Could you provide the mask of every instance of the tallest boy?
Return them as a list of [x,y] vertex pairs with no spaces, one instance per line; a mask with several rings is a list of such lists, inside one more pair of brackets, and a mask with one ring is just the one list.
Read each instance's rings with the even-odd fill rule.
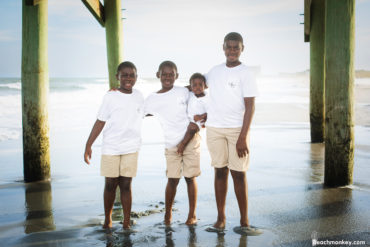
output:
[[250,226],[248,218],[248,209],[247,205],[248,194],[246,174],[249,164],[249,133],[255,106],[254,101],[258,93],[255,78],[245,65],[240,62],[239,58],[244,49],[243,40],[242,36],[238,33],[233,32],[226,35],[224,39],[223,49],[226,57],[226,62],[212,68],[206,76],[209,89],[209,106],[206,124],[207,130],[207,143],[215,173],[215,179],[214,183],[216,200],[218,212],[218,217],[215,224],[207,229],[209,231],[223,231],[226,223],[225,206],[228,183],[229,169],[233,179],[235,194],[237,199],[241,217],[240,222],[240,226],[233,229],[242,234],[255,235],[262,233],[262,231],[254,227]]

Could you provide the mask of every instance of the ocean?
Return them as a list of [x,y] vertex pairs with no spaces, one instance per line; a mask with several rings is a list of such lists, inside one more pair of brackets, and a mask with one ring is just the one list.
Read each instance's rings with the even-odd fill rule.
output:
[[[92,124],[91,120],[95,115],[104,95],[108,90],[108,82],[106,78],[51,78],[49,84],[49,119],[51,131],[52,132],[66,125],[76,128],[85,128],[89,129]],[[20,78],[0,78],[0,115],[1,119],[0,128],[0,141],[20,139],[21,135],[21,82]],[[268,77],[259,79],[260,85],[261,97],[257,98],[257,103],[284,103],[293,104],[298,103],[307,106],[308,102],[308,79],[303,77],[299,78],[281,78]],[[159,81],[155,78],[139,78],[135,86],[135,88],[140,90],[145,96],[159,89],[160,85]],[[176,85],[184,86],[188,84],[187,80],[181,78],[176,81]]]

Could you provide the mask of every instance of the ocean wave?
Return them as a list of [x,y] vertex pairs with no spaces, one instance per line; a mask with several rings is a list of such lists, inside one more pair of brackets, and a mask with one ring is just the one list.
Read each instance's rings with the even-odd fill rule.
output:
[[361,86],[370,87],[370,79],[368,78],[357,78],[355,81],[355,86]]
[[20,81],[18,82],[10,83],[0,84],[0,88],[10,89],[21,90],[21,83]]
[[108,81],[108,79],[106,78],[104,79],[95,79],[95,82],[100,82],[101,83],[102,82],[107,83]]
[[55,83],[52,84],[51,83],[49,87],[50,91],[69,91],[80,90],[84,90],[85,88],[84,86],[80,85],[63,85]]

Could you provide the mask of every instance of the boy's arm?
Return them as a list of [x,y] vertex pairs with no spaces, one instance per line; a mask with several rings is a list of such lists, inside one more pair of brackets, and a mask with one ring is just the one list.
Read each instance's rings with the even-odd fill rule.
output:
[[92,153],[92,148],[91,150],[92,145],[101,132],[105,124],[105,122],[97,119],[92,129],[86,144],[84,156],[84,161],[88,164],[90,164],[90,161]]
[[194,116],[194,121],[196,122],[201,121],[201,123],[204,123],[207,119],[207,113],[203,113],[205,114],[195,115]]
[[187,145],[193,137],[199,130],[199,129],[198,125],[192,122],[190,122],[187,128],[187,130],[183,139],[177,146],[177,153],[181,155],[183,154],[184,150],[185,149]]
[[250,127],[254,113],[255,109],[255,98],[253,97],[246,97],[244,98],[245,110],[242,128],[238,139],[236,144],[236,148],[239,158],[245,157],[247,153],[248,155],[249,153],[249,149],[247,141],[247,136],[250,129]]

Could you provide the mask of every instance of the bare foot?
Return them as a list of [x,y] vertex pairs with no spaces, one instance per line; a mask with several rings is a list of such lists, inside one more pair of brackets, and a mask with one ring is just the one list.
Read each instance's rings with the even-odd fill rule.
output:
[[243,227],[249,227],[250,225],[249,224],[249,220],[248,219],[244,221],[242,220],[240,220],[240,226]]
[[224,221],[219,221],[219,220],[212,226],[219,229],[224,229],[226,224],[226,222]]
[[109,219],[109,220],[106,219],[102,227],[104,229],[108,229],[112,228],[112,220]]
[[130,221],[126,222],[125,220],[123,223],[123,229],[130,229],[131,225],[130,227]]
[[168,226],[171,224],[172,218],[172,213],[167,213],[165,214],[164,223],[167,227]]
[[189,218],[189,216],[186,222],[185,223],[185,224],[190,226],[191,225],[195,225],[197,223],[197,219],[195,215],[194,217]]

